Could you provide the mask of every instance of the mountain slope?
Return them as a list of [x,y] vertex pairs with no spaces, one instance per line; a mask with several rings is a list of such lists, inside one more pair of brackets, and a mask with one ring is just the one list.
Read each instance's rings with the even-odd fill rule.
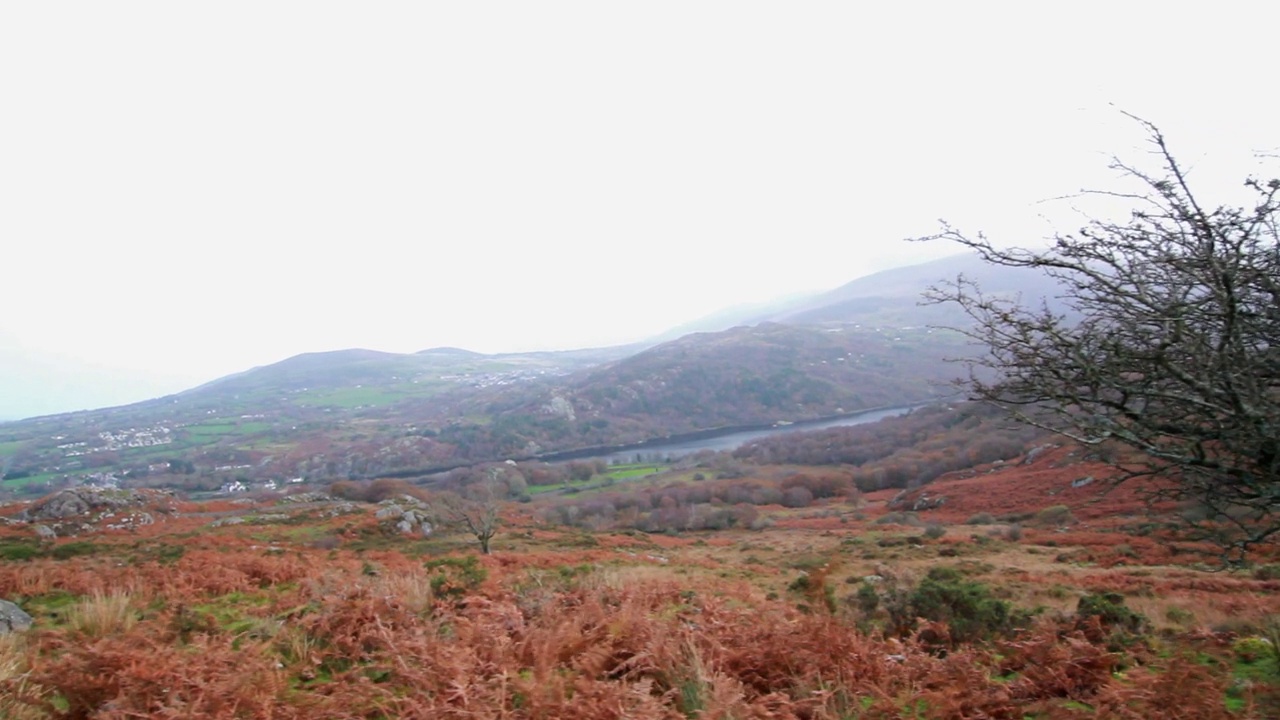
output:
[[1034,303],[1045,297],[1055,308],[1051,281],[1040,273],[985,264],[977,254],[966,253],[919,264],[886,270],[859,278],[827,292],[785,299],[774,303],[734,307],[680,327],[688,331],[720,331],[736,325],[753,325],[763,322],[776,322],[792,324],[852,324],[867,327],[895,327],[927,325],[957,327],[968,324],[966,316],[953,304],[931,305],[922,303],[922,296],[930,287],[954,280],[960,275],[976,283],[985,293],[1008,298],[1021,297],[1024,302]]
[[200,477],[331,477],[360,476],[638,441],[715,428],[797,421],[882,406],[910,404],[950,391],[942,384],[961,369],[942,360],[966,352],[956,336],[923,327],[937,318],[916,303],[926,286],[959,271],[977,279],[985,289],[1005,293],[1035,291],[1026,274],[988,266],[966,256],[871,275],[816,297],[796,299],[764,309],[758,325],[690,335],[659,345],[489,356],[455,348],[435,348],[408,355],[358,349],[306,354],[220,379],[182,393],[123,407],[0,425],[0,467],[26,484],[102,471],[155,472],[171,461]]

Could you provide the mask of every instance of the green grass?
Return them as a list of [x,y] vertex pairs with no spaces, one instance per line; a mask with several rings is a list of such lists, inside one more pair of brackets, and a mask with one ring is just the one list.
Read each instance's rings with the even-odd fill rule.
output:
[[66,615],[82,598],[73,594],[60,590],[43,595],[28,596],[21,599],[21,604],[24,610],[36,620],[37,626],[45,629],[64,626],[66,622]]
[[666,466],[650,464],[630,464],[626,465],[614,465],[602,476],[620,480],[631,479],[655,474],[664,470]]
[[191,425],[183,429],[191,443],[212,442],[227,436],[234,436],[249,435],[263,432],[272,428],[272,424],[264,422],[248,422],[244,423],[226,422],[213,422],[199,425]]
[[353,387],[333,390],[314,392],[297,396],[294,401],[299,405],[313,407],[336,407],[346,409],[390,405],[401,401],[413,394],[426,394],[424,393],[411,393],[408,388],[394,387]]
[[16,441],[0,442],[0,457],[5,457],[15,454],[27,441],[18,440]]
[[[561,492],[572,491],[573,496],[586,497],[592,493],[612,489],[618,481],[631,481],[653,477],[668,470],[667,466],[655,464],[629,464],[613,466],[603,474],[594,475],[587,481],[574,481],[545,485],[529,486],[528,493],[533,497]],[[678,478],[666,478],[673,480]]]
[[32,540],[0,540],[0,561],[12,562],[29,560],[42,555],[42,548]]
[[44,473],[27,477],[4,480],[0,485],[8,489],[15,489],[23,487],[27,485],[44,483],[54,479],[62,477],[65,473]]

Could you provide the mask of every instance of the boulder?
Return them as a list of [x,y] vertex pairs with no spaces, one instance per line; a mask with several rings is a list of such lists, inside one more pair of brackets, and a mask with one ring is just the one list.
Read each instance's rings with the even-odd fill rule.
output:
[[398,499],[383,501],[375,514],[383,531],[392,534],[397,533],[407,535],[420,534],[424,537],[430,536],[434,529],[430,522],[426,504],[410,496],[402,496]]
[[25,630],[31,626],[33,622],[32,617],[15,604],[5,600],[0,600],[0,635]]

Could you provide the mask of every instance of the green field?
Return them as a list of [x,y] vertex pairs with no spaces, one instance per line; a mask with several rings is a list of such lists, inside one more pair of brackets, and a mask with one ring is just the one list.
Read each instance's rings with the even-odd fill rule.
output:
[[619,480],[633,479],[638,477],[642,477],[658,473],[666,469],[665,466],[650,464],[628,464],[613,466],[602,476]]
[[199,444],[212,442],[227,436],[236,436],[256,434],[271,429],[272,424],[264,422],[247,422],[243,423],[227,422],[216,422],[189,426],[183,429],[191,443]]
[[26,441],[18,441],[0,442],[0,457],[5,457],[14,454],[24,445]]
[[667,470],[666,466],[651,464],[627,464],[612,466],[606,473],[594,475],[588,480],[572,480],[560,483],[532,486],[528,487],[528,493],[533,496],[569,490],[580,492],[587,492],[601,490],[611,487],[619,480],[634,480],[651,476]]
[[27,485],[42,483],[53,479],[62,477],[65,473],[45,473],[27,477],[5,480],[0,483],[4,487],[8,489],[15,489],[23,487]]
[[297,404],[312,407],[336,407],[346,409],[390,405],[405,399],[411,395],[405,388],[366,387],[353,387],[310,393],[296,397]]

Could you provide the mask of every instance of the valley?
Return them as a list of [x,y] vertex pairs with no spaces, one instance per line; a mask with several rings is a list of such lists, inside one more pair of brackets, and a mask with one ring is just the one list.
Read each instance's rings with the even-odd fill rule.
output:
[[490,356],[446,347],[407,355],[358,350],[302,355],[140,404],[0,424],[0,716],[17,720],[183,716],[215,718],[1073,718],[1269,718],[1280,711],[1280,552],[1268,542],[1233,557],[1187,519],[1213,517],[1195,501],[1160,499],[1163,478],[1115,482],[1121,450],[1076,444],[956,395],[964,337],[911,313],[923,270],[916,269],[805,301],[734,327],[704,330],[632,347]]
[[[340,483],[194,502],[160,491],[78,491],[78,499],[9,505],[0,524],[0,593],[30,614],[32,630],[0,637],[0,714],[7,718],[120,717],[180,710],[206,717],[476,717],[1087,718],[1144,717],[1267,718],[1280,708],[1280,666],[1270,644],[1280,631],[1280,556],[1259,550],[1252,569],[1221,570],[1210,547],[1187,539],[1172,506],[1146,507],[1139,486],[1103,487],[1110,468],[1081,450],[1003,425],[992,413],[962,405],[930,408],[871,424],[763,438],[732,453],[704,451],[667,465],[496,463],[457,473],[432,491],[398,480]],[[447,520],[449,486],[465,494],[495,482],[503,491],[491,553],[481,554],[472,532]],[[775,459],[806,454],[816,437],[844,458],[835,464],[778,464]],[[936,463],[953,457],[955,468],[921,483]],[[430,519],[431,528],[402,524],[410,512]],[[986,441],[992,456],[963,453]],[[57,528],[53,539],[32,531],[37,525]]]

